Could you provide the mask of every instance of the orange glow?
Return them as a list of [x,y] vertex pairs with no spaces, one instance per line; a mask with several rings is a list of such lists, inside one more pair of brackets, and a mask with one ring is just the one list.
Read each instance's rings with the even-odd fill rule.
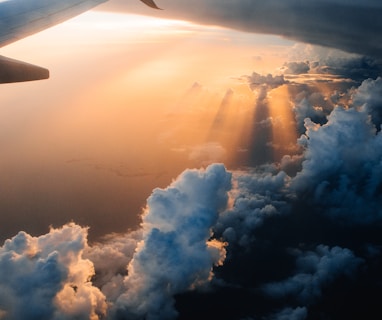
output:
[[[1,208],[12,213],[22,212],[24,218],[13,222],[14,230],[8,230],[12,234],[21,229],[43,232],[48,224],[59,225],[72,220],[91,227],[91,236],[114,231],[119,232],[136,225],[139,214],[153,188],[167,186],[183,169],[203,166],[212,162],[223,162],[229,167],[246,152],[242,129],[251,126],[254,96],[242,76],[252,73],[254,69],[260,72],[272,72],[279,66],[288,47],[280,45],[277,56],[270,53],[274,50],[274,39],[269,46],[264,43],[264,38],[212,27],[202,27],[185,22],[97,12],[90,12],[2,49],[2,55],[50,68],[51,80],[0,86],[1,176],[14,186],[2,191]],[[19,197],[23,197],[26,209],[20,207]],[[5,217],[0,224],[6,225],[7,221]]]
[[286,154],[291,154],[291,152],[296,151],[297,129],[294,115],[292,110],[291,101],[289,94],[287,85],[284,85],[272,90],[268,95],[270,117],[272,118],[272,124],[273,146],[275,158],[278,159]]

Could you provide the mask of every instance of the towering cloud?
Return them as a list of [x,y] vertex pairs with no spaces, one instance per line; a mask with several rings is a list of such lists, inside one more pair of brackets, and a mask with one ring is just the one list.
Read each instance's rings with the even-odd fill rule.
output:
[[349,223],[369,223],[381,220],[382,216],[380,211],[381,199],[379,195],[379,189],[382,185],[381,174],[381,133],[376,134],[376,129],[372,124],[367,113],[353,109],[344,109],[340,107],[334,109],[328,118],[327,124],[320,126],[307,119],[305,123],[308,132],[300,138],[300,143],[306,147],[305,159],[302,165],[302,169],[292,181],[291,186],[297,193],[307,197],[324,212],[336,218],[340,218]]
[[209,240],[212,235],[212,227],[216,222],[219,212],[226,207],[228,198],[227,193],[231,186],[231,175],[225,171],[224,166],[216,164],[209,167],[204,171],[192,170],[186,171],[171,185],[166,190],[156,189],[148,200],[148,206],[142,222],[143,239],[138,245],[135,253],[128,267],[128,274],[124,280],[125,292],[117,300],[113,308],[113,316],[129,319],[171,319],[176,318],[177,313],[174,307],[174,295],[204,284],[211,279],[213,266],[222,264],[225,256],[225,244],[217,240]]

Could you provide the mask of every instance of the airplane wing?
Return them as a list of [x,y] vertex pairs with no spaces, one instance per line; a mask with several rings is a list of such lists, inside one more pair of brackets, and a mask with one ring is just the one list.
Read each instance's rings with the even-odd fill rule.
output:
[[141,1],[147,5],[148,6],[155,9],[159,9],[161,10],[155,3],[153,0],[139,0]]
[[[0,47],[4,46],[67,20],[84,12],[108,0],[0,0]],[[37,80],[49,78],[49,70],[23,62],[0,56],[0,83],[6,83]],[[153,8],[159,9],[156,5],[153,0],[140,0],[145,4]]]
[[0,47],[1,47],[62,22],[90,9],[107,0],[33,0],[4,0],[0,2]]

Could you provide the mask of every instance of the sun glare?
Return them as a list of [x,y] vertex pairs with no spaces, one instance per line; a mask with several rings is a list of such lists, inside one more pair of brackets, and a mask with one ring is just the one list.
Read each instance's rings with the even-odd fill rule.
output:
[[93,30],[113,30],[122,33],[129,31],[133,33],[138,33],[144,31],[148,31],[154,33],[159,33],[170,34],[182,32],[182,33],[191,32],[196,25],[194,25],[185,21],[177,20],[164,19],[152,17],[130,14],[111,13],[107,12],[91,11],[93,12],[87,12],[80,16],[66,23],[67,27],[78,29],[78,27],[85,28],[85,29],[89,28]]
[[[212,26],[208,27],[175,20],[169,20],[126,14],[120,14],[91,11],[52,28],[3,48],[3,55],[48,67],[52,77],[46,82],[33,82],[4,87],[2,100],[11,102],[13,107],[4,109],[0,124],[10,132],[16,132],[21,141],[9,150],[4,160],[10,171],[18,164],[13,158],[28,158],[28,165],[20,175],[25,176],[43,166],[59,176],[65,176],[68,182],[83,187],[90,176],[105,188],[78,187],[99,199],[97,214],[102,217],[103,198],[98,193],[103,193],[105,198],[114,197],[121,207],[113,215],[123,217],[124,224],[116,226],[111,219],[108,227],[103,225],[102,230],[92,227],[95,235],[123,226],[135,224],[137,215],[153,187],[165,186],[186,167],[200,167],[216,161],[223,162],[229,167],[246,164],[253,127],[254,95],[243,76],[255,70],[262,73],[271,72],[280,66],[289,47],[273,37],[247,34]],[[61,212],[60,219],[70,218],[87,223],[83,208],[76,208],[77,203],[68,201],[73,207]],[[61,190],[61,186],[50,186],[50,191],[65,192],[69,200],[75,189]],[[131,187],[138,178],[140,182],[139,195]],[[125,196],[130,191],[134,198]],[[126,203],[134,204],[126,208]]]

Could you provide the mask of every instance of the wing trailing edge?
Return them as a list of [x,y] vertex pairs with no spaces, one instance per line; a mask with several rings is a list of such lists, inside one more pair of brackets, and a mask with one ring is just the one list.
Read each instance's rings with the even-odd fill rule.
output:
[[21,82],[38,80],[49,79],[49,70],[32,64],[17,60],[8,58],[0,55],[0,84],[8,83]]

